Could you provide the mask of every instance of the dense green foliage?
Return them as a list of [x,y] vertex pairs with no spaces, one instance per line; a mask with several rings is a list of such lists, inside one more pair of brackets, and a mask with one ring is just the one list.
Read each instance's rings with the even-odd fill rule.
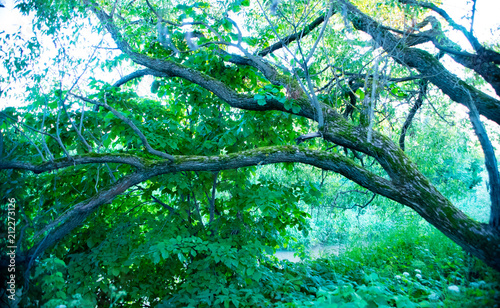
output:
[[[390,170],[405,179],[416,179],[439,200],[446,200],[428,211],[454,217],[449,199],[467,215],[487,223],[490,211],[481,149],[464,112],[432,85],[427,93],[418,78],[405,78],[415,72],[381,52],[358,32],[354,32],[346,14],[326,1],[284,1],[278,14],[271,13],[272,1],[257,2],[245,0],[209,1],[65,1],[19,0],[19,9],[33,18],[33,35],[28,39],[20,34],[1,34],[2,43],[9,48],[2,60],[7,74],[0,79],[6,90],[2,97],[26,101],[25,105],[5,108],[0,112],[0,188],[3,217],[8,197],[16,200],[16,234],[19,257],[16,288],[21,292],[19,307],[471,307],[494,307],[500,300],[500,275],[442,234],[414,211],[402,205],[402,197],[387,193],[414,187],[396,182]],[[406,29],[406,18],[424,19],[426,12],[394,1],[360,1],[356,4],[391,26]],[[263,55],[267,61],[247,64],[278,39],[300,30],[324,14],[333,14],[324,33],[320,25],[298,43],[290,41],[291,54],[281,51]],[[405,152],[377,146],[399,141],[405,118],[420,94],[428,96],[406,133]],[[325,136],[339,125],[338,142],[322,138],[300,138],[323,128]],[[274,254],[281,249],[295,250],[303,262],[280,261]],[[335,247],[335,254],[316,256],[310,252],[318,245]],[[123,81],[128,73],[146,68],[151,71]],[[315,165],[330,159],[339,166],[319,168]],[[324,110],[325,128],[315,122]],[[306,153],[300,165],[292,155]],[[15,91],[19,84],[26,84],[22,94]],[[388,157],[400,162],[389,167]],[[361,180],[352,175],[366,171]],[[494,141],[500,134],[490,129]],[[148,66],[169,68],[155,71]],[[2,245],[2,256],[9,250]]]
[[[272,307],[469,307],[494,307],[500,299],[499,275],[466,253],[442,235],[425,225],[414,215],[406,213],[406,219],[393,227],[386,227],[378,240],[368,238],[367,228],[359,225],[357,234],[349,241],[340,242],[347,246],[341,249],[339,255],[323,254],[313,260],[306,259],[301,263],[293,263],[262,258],[258,266],[248,266],[250,260],[255,260],[253,254],[260,255],[261,247],[253,246],[254,252],[249,244],[238,251],[229,247],[227,241],[220,241],[216,244],[205,244],[192,238],[170,239],[163,250],[175,254],[174,261],[182,260],[194,251],[210,251],[210,257],[205,257],[204,262],[213,262],[218,259],[217,271],[207,271],[204,264],[197,270],[188,270],[176,297],[163,302],[159,307],[199,306],[205,304],[209,306]],[[80,266],[87,266],[73,262],[67,265],[61,260],[53,256],[43,260],[35,275],[43,286],[49,307],[65,304],[69,307],[93,307],[95,303],[90,296],[82,296],[79,289],[64,282],[84,279]],[[87,285],[96,285],[98,292],[104,292],[111,303],[101,303],[100,306],[118,306],[124,303],[131,303],[123,283],[124,277],[137,277],[132,272],[116,269],[115,273],[106,273],[117,261],[109,261],[112,266],[100,270],[98,277],[111,277],[112,284],[100,282],[87,281]],[[232,279],[233,283],[215,279],[214,273],[220,273],[227,266],[233,274],[245,276],[245,280]],[[143,279],[137,291],[142,295],[155,289],[155,283],[149,279]],[[119,250],[113,250],[113,254],[106,254],[110,260]],[[348,223],[350,219],[339,219],[337,223]],[[459,294],[447,287],[459,287]],[[142,275],[128,282],[133,285]],[[160,271],[168,272],[164,265]],[[239,263],[239,271],[235,265]]]

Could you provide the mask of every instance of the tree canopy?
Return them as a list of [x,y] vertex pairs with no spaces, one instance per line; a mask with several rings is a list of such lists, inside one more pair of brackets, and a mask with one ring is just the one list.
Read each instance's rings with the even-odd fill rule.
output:
[[[9,73],[4,84],[20,79],[25,85],[26,107],[9,107],[0,112],[0,163],[3,204],[14,197],[18,208],[16,264],[22,264],[28,272],[42,256],[53,255],[66,261],[77,260],[71,276],[94,291],[98,302],[108,300],[109,280],[127,290],[128,302],[181,303],[195,289],[213,305],[213,279],[244,291],[266,279],[258,268],[272,248],[281,245],[276,235],[295,225],[304,230],[307,216],[298,203],[317,202],[325,192],[309,181],[286,182],[255,175],[262,165],[273,165],[302,177],[298,165],[309,165],[326,172],[337,173],[355,183],[360,191],[387,198],[410,208],[467,251],[500,272],[500,178],[490,130],[496,139],[500,122],[500,43],[482,42],[475,37],[472,12],[470,30],[456,22],[434,1],[268,1],[80,0],[65,1],[19,0],[20,11],[34,16],[33,38],[5,35],[4,65]],[[481,151],[488,174],[491,209],[488,223],[473,220],[452,203],[454,197],[479,183],[479,158],[468,158],[459,178],[451,174],[451,153],[474,152]],[[46,44],[52,44],[58,49],[47,64],[36,63],[45,57]],[[454,109],[467,110],[469,121],[456,121]],[[464,36],[470,46],[463,46],[453,41],[451,34]],[[451,62],[465,72],[459,78],[446,64]],[[10,258],[2,255],[2,270],[7,268]],[[247,304],[257,306],[262,299],[257,297]]]

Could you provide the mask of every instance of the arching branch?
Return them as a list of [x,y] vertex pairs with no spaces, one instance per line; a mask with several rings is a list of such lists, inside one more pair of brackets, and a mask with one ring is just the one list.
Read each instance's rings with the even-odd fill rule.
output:
[[349,13],[349,17],[355,28],[367,33],[396,61],[416,69],[430,81],[439,88],[454,101],[468,107],[468,101],[471,96],[477,106],[478,112],[496,123],[500,124],[500,101],[469,85],[450,72],[435,58],[426,51],[419,49],[406,47],[403,42],[391,33],[372,18],[363,13],[348,1],[344,0],[340,0],[348,9]]

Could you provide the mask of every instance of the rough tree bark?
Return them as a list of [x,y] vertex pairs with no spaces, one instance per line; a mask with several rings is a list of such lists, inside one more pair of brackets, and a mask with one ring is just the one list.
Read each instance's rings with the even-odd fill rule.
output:
[[[500,272],[500,232],[494,225],[478,223],[459,210],[434,187],[396,143],[377,131],[373,131],[371,142],[367,142],[368,128],[354,125],[332,108],[323,104],[321,108],[326,123],[319,135],[330,142],[374,157],[387,174],[387,179],[376,175],[342,155],[312,150],[296,146],[278,146],[209,157],[193,156],[173,156],[171,160],[159,157],[155,160],[134,157],[130,155],[114,155],[96,154],[74,157],[36,165],[26,162],[0,161],[0,169],[20,169],[40,173],[81,164],[120,162],[135,167],[136,171],[90,199],[78,204],[39,233],[45,237],[25,254],[25,260],[30,260],[80,226],[91,213],[134,185],[159,175],[183,171],[217,171],[257,165],[285,162],[299,162],[339,173],[373,192],[389,198],[409,207],[462,247]],[[455,102],[468,106],[470,99],[474,100],[479,113],[500,124],[500,101],[468,85],[445,69],[436,58],[425,51],[405,45],[404,39],[397,37],[370,17],[362,13],[348,1],[339,1],[340,5],[347,9],[348,17],[356,28],[367,33],[395,60],[419,71],[425,79],[437,86]],[[133,50],[114,23],[111,16],[91,0],[85,0],[87,4],[109,32],[120,50],[129,56],[131,60],[146,68],[117,82],[117,86],[132,79],[148,74],[157,76],[182,78],[210,91],[232,107],[245,110],[266,111],[277,110],[288,113],[294,112],[285,108],[283,103],[275,99],[267,99],[265,105],[257,105],[252,95],[239,93],[222,82],[199,72],[169,60],[152,58]],[[276,69],[256,56],[251,57],[231,56],[230,61],[242,65],[250,65],[260,70],[271,83],[279,83],[283,78]],[[307,99],[301,98],[294,102],[302,107],[296,115],[314,120],[318,119],[317,111]],[[307,33],[295,34],[284,42],[289,43]],[[283,46],[279,44],[269,50],[260,52],[264,55]],[[325,18],[317,17],[314,26],[320,24]]]

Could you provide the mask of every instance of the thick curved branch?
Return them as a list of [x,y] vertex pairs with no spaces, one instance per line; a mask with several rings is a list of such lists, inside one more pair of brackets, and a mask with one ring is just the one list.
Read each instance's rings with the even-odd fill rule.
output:
[[[268,110],[279,110],[286,111],[284,104],[275,99],[267,99],[266,105],[262,106],[256,103],[252,95],[240,94],[235,91],[222,82],[198,71],[179,64],[167,59],[157,59],[149,57],[134,51],[131,47],[125,40],[108,15],[94,3],[89,0],[84,0],[95,14],[101,21],[111,35],[120,50],[129,56],[135,63],[139,64],[170,77],[179,77],[196,84],[212,92],[231,106],[242,109],[259,111]],[[249,60],[249,64],[259,69],[272,83],[284,85],[287,83],[279,77],[275,69],[265,62],[259,57],[253,56]]]
[[[261,106],[256,103],[251,96],[238,94],[224,84],[212,78],[190,69],[169,61],[164,61],[150,58],[131,51],[130,46],[123,41],[117,30],[102,11],[98,11],[110,31],[119,44],[120,49],[127,53],[138,63],[152,68],[152,71],[158,71],[165,76],[177,76],[198,84],[213,92],[233,107],[249,110],[277,110],[286,111],[281,103],[270,99],[265,106]],[[459,79],[445,70],[439,62],[434,63],[445,72],[452,81],[443,85],[441,88],[448,94],[459,101],[462,96],[458,97],[459,95],[456,90]],[[498,104],[498,101],[473,88],[472,87],[474,96],[479,96],[489,105]],[[299,114],[303,116],[314,119],[314,113],[304,105]],[[431,81],[442,80],[434,70],[427,70]],[[499,113],[483,107],[483,111],[487,109],[484,113],[491,118],[495,119],[495,115]],[[462,82],[463,86],[458,88],[461,95],[466,87],[470,87]],[[422,51],[416,50],[417,53]]]
[[[38,234],[48,233],[26,254],[34,258],[41,254],[44,250],[58,242],[62,238],[83,223],[86,218],[100,206],[110,202],[116,197],[131,187],[157,175],[174,173],[186,171],[218,171],[258,165],[273,164],[284,162],[297,162],[312,165],[325,170],[332,170],[345,176],[376,193],[386,196],[393,196],[400,195],[395,187],[387,180],[372,173],[339,154],[331,153],[326,154],[320,151],[305,149],[294,146],[278,146],[266,148],[260,148],[228,155],[214,156],[177,156],[173,163],[166,161],[150,161],[147,167],[121,179],[106,190],[100,192],[95,196],[78,204],[43,229]],[[75,163],[90,163],[84,159],[96,162],[96,157],[81,158],[75,157]],[[139,157],[133,159],[140,161]],[[118,162],[109,160],[106,162]],[[103,156],[102,159],[110,157]]]
[[[275,99],[267,99],[265,107],[256,103],[252,95],[239,94],[222,82],[198,71],[189,68],[168,59],[157,59],[149,57],[134,51],[128,43],[123,37],[113,22],[110,16],[103,11],[99,6],[90,0],[85,0],[93,12],[100,20],[111,35],[120,50],[126,54],[136,63],[157,71],[171,77],[179,77],[196,84],[214,93],[221,99],[230,105],[242,109],[259,111],[272,109],[286,111],[284,104]],[[297,90],[298,85],[293,84],[289,79],[279,75],[275,68],[259,57],[250,54],[243,49],[249,59],[248,64],[259,69],[270,82],[276,85],[280,85],[293,88],[292,90]],[[311,118],[317,121],[317,117],[321,116],[317,113]],[[297,98],[304,100],[304,97]]]
[[[355,127],[340,116],[331,108],[323,104],[321,108],[325,113],[326,126],[324,135],[329,141],[369,155],[375,157],[395,183],[413,182],[412,177],[408,176],[416,167],[403,153],[400,148],[382,134],[374,133],[372,146],[359,141],[366,140],[366,129]],[[132,51],[129,45],[125,42],[107,14],[93,6],[94,11],[110,32],[122,51],[126,53],[136,62],[172,76],[177,76],[197,84],[209,90],[233,107],[248,110],[278,110],[293,113],[285,109],[282,103],[272,99],[267,100],[266,105],[261,106],[255,102],[251,96],[239,94],[221,82],[197,71],[167,60],[153,59]],[[411,62],[414,57],[425,60],[423,73],[427,78],[438,84],[444,81],[443,74],[462,86],[458,86],[451,82],[444,84],[451,89],[463,94],[466,90],[464,88],[469,86],[447,71],[442,66],[434,57],[421,55],[419,50],[411,49],[402,49],[391,34],[376,27],[376,23],[349,3],[348,6],[356,26],[373,34],[376,40],[385,46],[395,58],[403,62]],[[315,109],[307,102],[302,104],[298,115],[316,120]],[[482,98],[493,104],[498,104],[499,102],[479,91],[471,87],[471,95]],[[484,113],[488,115],[497,115],[500,123],[500,107],[495,110],[485,109]],[[449,95],[455,97],[457,101],[461,101],[462,97],[457,97],[457,93],[449,93],[448,88],[443,87]],[[437,61],[436,65],[429,65],[429,61]],[[405,172],[401,172],[400,166],[404,166]],[[434,66],[438,66],[442,70],[437,70]],[[420,174],[417,178],[424,178]],[[417,53],[416,57],[412,53]]]
[[469,107],[470,112],[469,113],[470,118],[474,131],[480,142],[485,158],[485,165],[488,173],[490,185],[490,198],[491,202],[490,225],[497,230],[500,231],[500,176],[498,166],[493,146],[481,121],[478,113],[473,101],[471,101]]
[[[289,113],[294,113],[284,108],[284,104],[274,99],[266,99],[266,104],[262,106],[256,103],[252,96],[239,94],[220,81],[194,70],[168,60],[153,59],[133,51],[130,46],[126,43],[116,27],[104,11],[92,6],[94,12],[106,27],[122,51],[127,54],[137,63],[172,76],[177,76],[199,85],[213,93],[233,107],[241,109],[261,111],[266,110],[278,110]],[[394,153],[393,157],[401,156],[402,151],[393,143],[387,141],[385,137],[379,134],[374,134],[372,146],[358,141],[367,139],[366,129],[354,127],[327,105],[321,104],[321,109],[325,115],[325,135],[328,140],[334,143],[369,155],[376,158],[394,182],[404,182],[405,178],[401,176],[399,170],[394,163],[400,163],[409,168],[416,168],[404,154],[402,160],[395,161],[388,155],[380,155],[381,151],[391,148]],[[300,104],[301,108],[297,114],[317,121],[318,114],[316,110],[308,100]],[[347,131],[357,132],[352,134],[346,134]]]
[[129,154],[122,154],[118,155],[114,154],[98,153],[91,153],[93,154],[78,156],[71,156],[68,158],[62,158],[57,160],[36,164],[28,162],[14,161],[0,161],[0,170],[14,169],[30,171],[36,174],[39,174],[78,165],[91,164],[98,164],[109,163],[126,164],[134,167],[138,169],[143,169],[145,166],[144,160]]
[[48,232],[40,242],[26,253],[32,261],[33,260],[47,249],[59,241],[73,230],[81,225],[89,215],[95,211],[101,204],[109,203],[117,196],[121,194],[131,187],[148,179],[151,175],[147,172],[138,172],[125,177],[117,182],[110,188],[100,193],[88,200],[80,202],[67,212],[44,228],[39,234]]
[[451,73],[436,59],[426,51],[414,48],[408,48],[396,37],[374,20],[360,11],[353,5],[349,1],[341,0],[347,6],[349,13],[349,17],[356,29],[360,30],[369,34],[393,59],[410,67],[415,68],[431,82],[438,87],[455,102],[468,106],[468,101],[471,97],[476,103],[479,113],[500,125],[500,101],[465,83],[455,75]]
[[333,153],[324,153],[323,151],[313,150],[296,146],[276,146],[272,147],[259,148],[226,155],[214,156],[176,156],[174,163],[159,162],[155,164],[153,172],[157,175],[187,171],[218,171],[260,165],[273,164],[287,162],[292,162],[308,164],[326,170],[330,170],[341,174],[354,181],[360,185],[382,195],[397,194],[396,187],[388,180],[378,176],[363,168],[341,154]]
[[402,3],[421,7],[430,9],[442,16],[452,27],[459,31],[463,33],[468,40],[476,51],[479,51],[484,48],[479,42],[475,36],[464,27],[458,24],[448,15],[446,11],[429,2],[423,2],[412,0],[398,0]]
[[312,165],[325,170],[330,170],[341,174],[376,193],[386,196],[400,195],[395,187],[387,180],[372,173],[343,156],[339,154],[300,148],[295,146],[275,146],[277,147],[260,148],[227,155],[213,156],[177,156],[174,163],[162,161],[151,161],[148,165],[150,166],[120,180],[110,188],[97,194],[95,197],[77,204],[69,211],[38,233],[42,233],[58,225],[55,231],[49,231],[47,238],[42,240],[38,246],[31,249],[31,252],[37,250],[37,254],[54,244],[64,236],[64,232],[68,233],[84,221],[87,216],[103,204],[111,202],[113,198],[124,192],[130,187],[157,175],[175,173],[186,171],[218,171],[251,166],[281,163],[286,162],[297,162]]
[[[374,130],[371,144],[366,142],[367,128],[353,126],[331,108],[321,104],[325,115],[325,126],[322,132],[324,139],[334,143],[366,154],[375,158],[389,175],[390,180],[374,176],[363,168],[342,157],[332,157],[323,152],[317,155],[309,150],[302,150],[295,147],[281,148],[278,153],[273,150],[263,151],[258,155],[250,151],[218,157],[176,157],[174,162],[163,162],[155,165],[154,173],[158,174],[182,171],[213,171],[236,168],[253,165],[257,157],[259,164],[268,164],[282,162],[301,162],[339,173],[372,191],[390,198],[415,210],[425,219],[430,222],[446,235],[467,250],[480,258],[496,269],[500,269],[500,243],[495,230],[472,220],[451,204],[449,200],[442,196],[418,170],[415,165],[391,139]],[[500,124],[500,102],[470,86],[449,72],[431,55],[424,51],[404,46],[401,41],[370,18],[360,12],[348,1],[340,0],[348,9],[349,17],[356,28],[370,34],[395,60],[411,67],[417,68],[427,79],[435,84],[455,101],[465,104],[464,97],[471,98],[478,104],[479,112]],[[293,114],[276,100],[270,99],[262,106],[256,103],[251,95],[241,95],[220,81],[197,71],[168,60],[153,59],[134,51],[121,35],[109,16],[87,0],[93,11],[111,34],[119,48],[135,62],[173,77],[179,77],[196,84],[212,92],[232,107],[249,110],[279,110]],[[316,120],[315,110],[309,101],[297,100],[301,108],[297,115]],[[265,76],[272,82],[272,77]]]
[[[55,230],[50,232],[44,240],[30,250],[30,255],[37,254],[54,244],[84,221],[86,217],[101,205],[107,203],[130,187],[157,175],[174,173],[186,171],[218,171],[258,165],[273,164],[285,162],[291,162],[308,164],[326,170],[330,170],[341,174],[373,192],[389,198],[412,208],[425,218],[440,222],[435,224],[440,230],[453,239],[460,242],[467,238],[483,236],[492,232],[489,228],[474,221],[452,205],[449,201],[433,188],[430,184],[418,171],[414,170],[410,176],[415,178],[413,183],[397,184],[374,174],[345,157],[337,153],[330,153],[293,146],[277,146],[273,147],[260,148],[227,155],[213,156],[176,156],[175,162],[162,161],[150,162],[146,168],[124,178],[111,187],[92,198],[77,205],[49,226],[60,225]],[[497,262],[500,255],[498,251],[490,249],[492,256],[489,260]],[[476,245],[485,246],[493,244],[487,240]]]
[[[475,37],[462,26],[457,24],[449,17],[445,11],[437,7],[433,4],[421,3],[414,1],[401,1],[403,2],[424,7],[429,8],[437,12],[441,15],[455,28],[462,32],[467,38],[478,54],[471,54],[457,49],[461,48],[447,38],[443,32],[437,19],[433,16],[426,17],[423,22],[417,25],[418,30],[430,22],[432,29],[421,33],[411,34],[405,39],[405,43],[409,46],[423,43],[428,41],[432,41],[436,48],[449,54],[457,62],[473,70],[484,78],[495,90],[498,96],[500,93],[500,68],[496,65],[500,64],[500,54],[494,51],[487,49],[481,45]],[[391,31],[398,31],[391,28]]]

